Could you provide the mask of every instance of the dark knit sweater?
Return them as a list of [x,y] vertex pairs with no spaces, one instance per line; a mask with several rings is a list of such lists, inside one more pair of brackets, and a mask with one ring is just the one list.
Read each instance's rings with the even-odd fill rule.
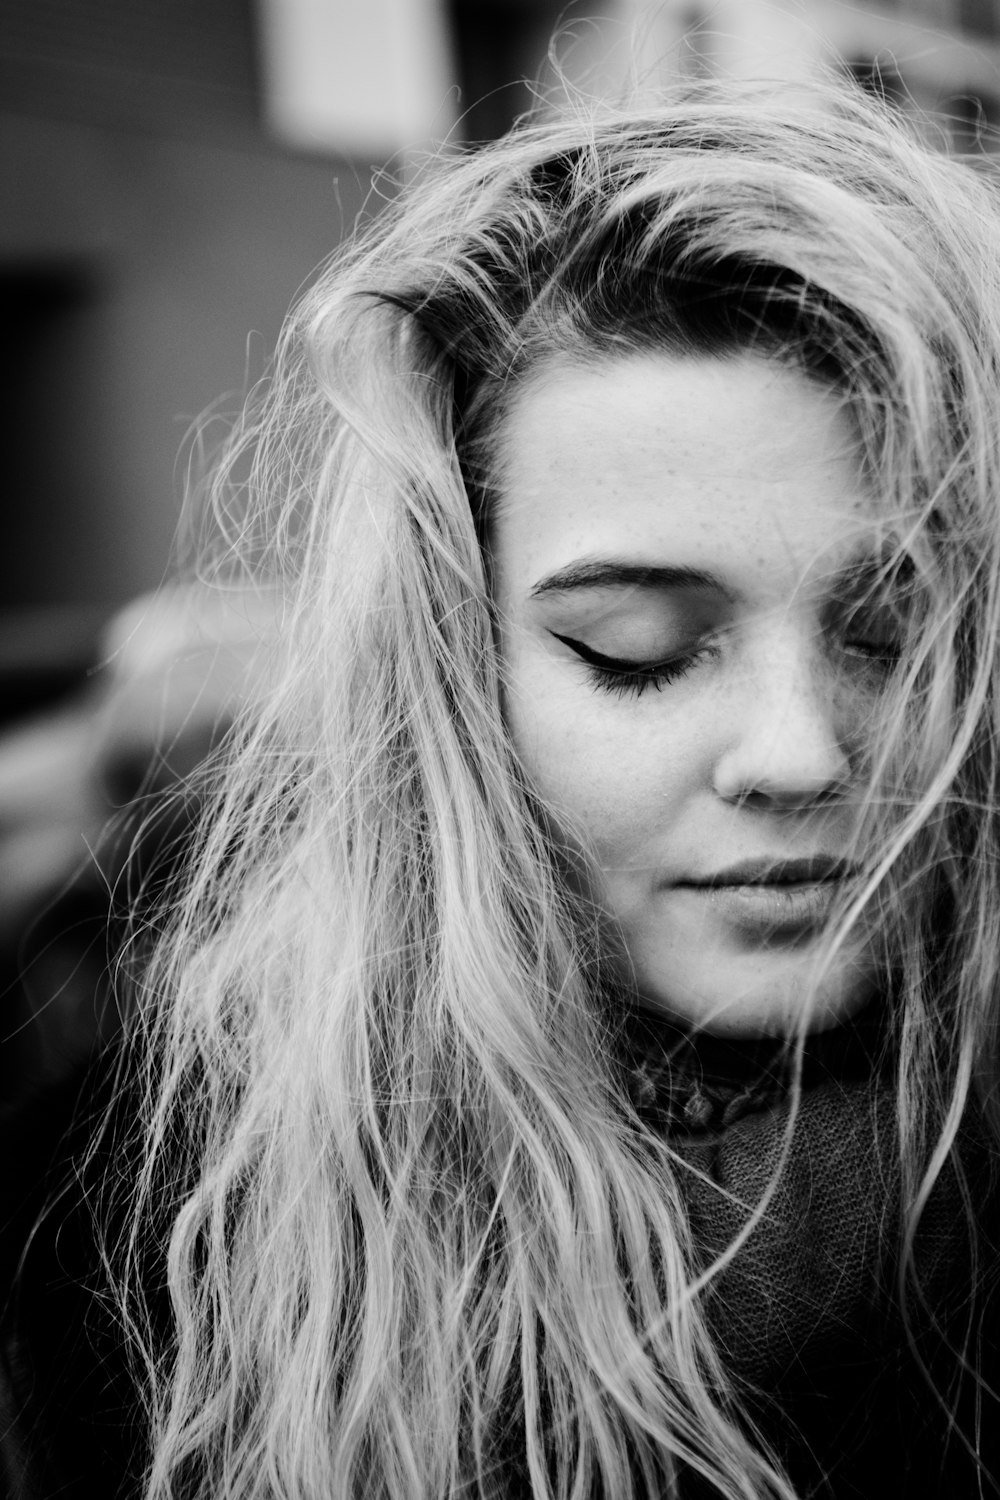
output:
[[[852,1500],[856,1497],[960,1497],[1000,1492],[1000,1399],[983,1389],[955,1352],[965,1349],[995,1392],[1000,1386],[1000,1304],[997,1300],[1000,1238],[995,1151],[974,1109],[967,1115],[955,1155],[941,1173],[920,1218],[904,1295],[900,1294],[901,1193],[895,1091],[876,1012],[849,1028],[811,1039],[802,1061],[797,1112],[788,1086],[794,1065],[778,1044],[669,1040],[655,1030],[641,1037],[632,1074],[633,1101],[652,1123],[669,1132],[690,1172],[680,1174],[695,1242],[708,1262],[730,1245],[771,1190],[760,1220],[709,1294],[707,1309],[716,1340],[749,1410],[783,1459],[802,1495]],[[973,1457],[977,1431],[982,1468]]]
[[[669,1133],[687,1170],[679,1169],[695,1239],[708,1261],[730,1244],[771,1185],[777,1182],[759,1222],[708,1296],[708,1315],[720,1349],[754,1419],[781,1456],[802,1496],[839,1500],[978,1496],[979,1471],[969,1449],[978,1428],[984,1463],[1000,1476],[1000,1403],[961,1368],[951,1346],[967,1347],[995,1389],[1000,1369],[995,1343],[1000,1317],[994,1295],[997,1225],[991,1148],[971,1121],[960,1143],[959,1158],[978,1223],[975,1265],[958,1171],[946,1167],[926,1209],[913,1254],[920,1290],[910,1295],[911,1329],[905,1329],[897,1290],[899,1198],[893,1089],[875,1073],[863,1030],[810,1048],[794,1130],[788,1139],[787,1066],[775,1049],[667,1042],[654,1033],[638,1041],[630,1070],[632,1099],[652,1123]],[[99,1069],[80,1108],[78,1079],[22,1112],[0,1182],[6,1208],[2,1273],[14,1290],[4,1318],[8,1382],[7,1494],[31,1500],[133,1497],[144,1461],[142,1429],[121,1341],[103,1300],[90,1210],[73,1167],[107,1086],[107,1071]],[[56,1184],[61,1194],[33,1236],[30,1224]],[[984,1476],[983,1494],[1000,1494]]]

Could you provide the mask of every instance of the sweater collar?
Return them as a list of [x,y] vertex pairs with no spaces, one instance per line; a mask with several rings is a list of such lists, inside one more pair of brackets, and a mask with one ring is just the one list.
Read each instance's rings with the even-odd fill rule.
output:
[[782,1038],[730,1038],[682,1029],[647,1013],[633,1012],[627,1027],[626,1076],[627,1090],[638,1113],[658,1129],[683,1135],[717,1133],[744,1116],[770,1108],[788,1095],[798,1076],[804,1089],[832,1079],[845,1083],[864,1081],[882,1070],[885,1059],[886,1006],[875,1002],[846,1024],[806,1037],[804,1045]]

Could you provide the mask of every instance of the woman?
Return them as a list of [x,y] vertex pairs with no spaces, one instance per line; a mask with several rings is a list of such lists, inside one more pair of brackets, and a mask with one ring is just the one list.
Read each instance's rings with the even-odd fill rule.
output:
[[[146,1496],[305,1496],[974,1494],[990,1485],[989,1311],[998,932],[997,688],[1000,557],[1000,220],[993,188],[854,96],[702,85],[652,113],[541,125],[433,171],[326,270],[288,323],[270,387],[237,436],[215,490],[231,536],[286,593],[275,687],[232,753],[177,906],[146,975],[134,1043],[144,1070],[143,1149],[125,1232],[107,1238],[152,1402]],[[167,1282],[171,1309],[159,1336],[137,1315],[136,1292]]]

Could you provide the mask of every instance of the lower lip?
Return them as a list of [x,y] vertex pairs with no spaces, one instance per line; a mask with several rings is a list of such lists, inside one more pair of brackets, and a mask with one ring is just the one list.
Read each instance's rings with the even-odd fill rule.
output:
[[843,893],[843,882],[838,880],[781,884],[754,884],[723,886],[690,886],[682,887],[707,904],[728,922],[743,932],[763,937],[800,936],[827,925],[836,899]]

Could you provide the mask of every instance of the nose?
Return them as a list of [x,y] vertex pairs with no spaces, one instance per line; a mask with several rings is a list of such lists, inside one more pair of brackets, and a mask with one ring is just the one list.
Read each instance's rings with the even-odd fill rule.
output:
[[817,644],[809,640],[768,641],[742,663],[740,691],[728,705],[728,722],[723,727],[723,747],[714,766],[714,789],[724,800],[780,809],[806,807],[843,798],[853,778],[850,749],[854,716],[849,703],[850,692],[823,660]]

